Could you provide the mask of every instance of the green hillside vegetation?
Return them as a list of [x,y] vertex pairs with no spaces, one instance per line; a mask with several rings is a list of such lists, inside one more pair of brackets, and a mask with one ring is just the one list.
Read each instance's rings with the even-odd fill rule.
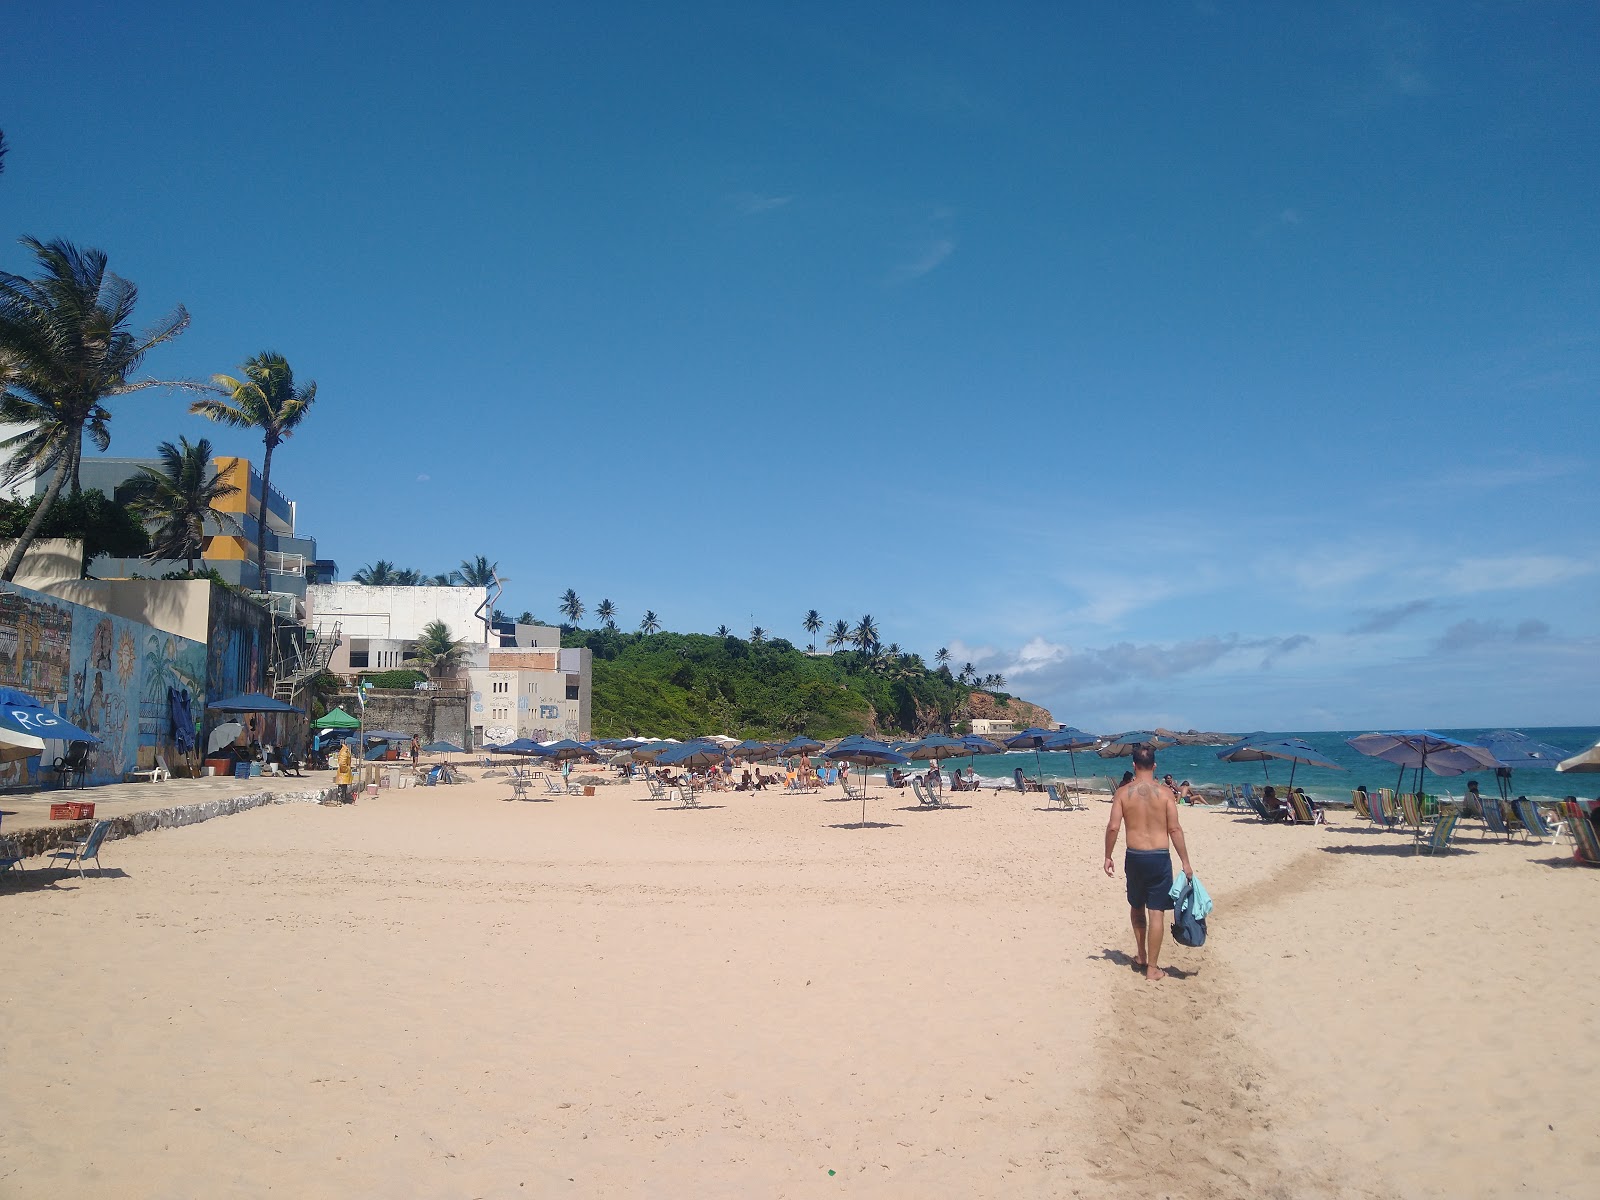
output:
[[964,705],[975,689],[957,680],[946,666],[930,671],[918,655],[850,650],[824,656],[808,656],[783,639],[751,641],[739,637],[670,633],[653,634],[564,628],[563,646],[589,648],[593,653],[592,731],[597,738],[643,734],[683,738],[722,732],[745,738],[770,738],[800,734],[822,739],[857,733],[891,736],[964,731]]

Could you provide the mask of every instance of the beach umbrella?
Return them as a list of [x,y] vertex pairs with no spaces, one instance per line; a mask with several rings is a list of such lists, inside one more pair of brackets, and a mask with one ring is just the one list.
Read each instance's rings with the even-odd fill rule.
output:
[[1436,775],[1445,776],[1496,768],[1501,765],[1491,752],[1483,746],[1424,730],[1399,730],[1367,733],[1346,739],[1347,743],[1360,753],[1399,765],[1401,769],[1396,786],[1398,791],[1407,768],[1415,769],[1417,773],[1415,790],[1420,791],[1423,777],[1431,769]]
[[421,747],[422,752],[431,754],[440,753],[464,753],[464,749],[448,741],[438,740],[429,743]]
[[580,759],[597,760],[599,756],[591,747],[570,739],[563,739],[543,746],[536,752],[541,756],[557,762]]
[[661,755],[682,744],[674,741],[664,740],[643,744],[634,748],[630,751],[636,761],[654,761]]
[[1173,740],[1151,731],[1132,731],[1113,736],[1104,740],[1097,751],[1099,757],[1106,758],[1125,757],[1130,756],[1135,745],[1146,744],[1158,749],[1168,747],[1175,744]]
[[93,734],[74,725],[46,707],[30,694],[11,687],[0,687],[0,724],[13,731],[44,740],[82,741],[99,744],[102,739]]
[[717,742],[707,741],[683,743],[658,756],[655,761],[658,766],[705,767],[720,763],[727,754],[727,749]]
[[1036,759],[1036,770],[1042,787],[1042,760],[1039,754],[1046,740],[1059,731],[1033,727],[1005,739],[1005,745],[1011,749],[1034,749]]
[[729,752],[733,757],[745,759],[752,762],[760,762],[769,760],[778,756],[779,749],[776,743],[769,743],[754,739],[749,739],[732,747]]
[[966,743],[961,739],[936,734],[926,736],[918,740],[899,744],[893,747],[898,752],[913,760],[918,759],[934,760],[955,757],[969,753]]
[[211,732],[207,741],[207,753],[212,754],[233,743],[243,729],[242,723],[235,721],[226,721],[217,725]]
[[521,737],[507,743],[487,746],[492,753],[503,753],[528,756],[540,756],[544,754],[546,748],[538,742],[526,737]]
[[780,747],[777,752],[777,756],[786,757],[797,754],[803,754],[823,749],[823,743],[802,735],[794,738]]
[[1512,772],[1517,769],[1556,770],[1560,762],[1569,755],[1566,750],[1538,741],[1514,730],[1500,729],[1478,738],[1477,743],[1489,750],[1502,766],[1495,770],[1501,798],[1509,801],[1512,789]]
[[861,825],[866,825],[866,782],[865,767],[873,765],[898,764],[910,762],[906,756],[896,751],[885,743],[866,738],[857,734],[845,739],[832,749],[824,752],[824,758],[860,765],[863,769]]
[[0,726],[0,762],[10,762],[19,761],[43,753],[45,746],[44,739],[31,734]]
[[268,696],[258,693],[243,693],[227,697],[206,705],[210,710],[227,713],[301,713],[305,710]]
[[361,720],[345,712],[342,708],[336,707],[311,723],[313,728],[322,729],[354,729],[359,727]]
[[368,730],[364,736],[366,741],[383,741],[388,742],[409,741],[412,735],[402,732],[387,730]]
[[1264,735],[1253,736],[1217,752],[1217,758],[1229,762],[1261,762],[1265,778],[1271,782],[1266,763],[1271,759],[1291,762],[1291,774],[1289,786],[1292,791],[1296,766],[1303,764],[1325,769],[1345,769],[1324,756],[1300,738],[1271,738]]
[[1597,742],[1594,746],[1557,764],[1557,772],[1568,773],[1591,773],[1600,772],[1600,742]]
[[1075,756],[1078,749],[1090,749],[1101,743],[1099,738],[1075,728],[1070,727],[1058,731],[1045,740],[1043,748],[1050,751],[1068,751],[1074,778],[1074,791],[1080,788]]

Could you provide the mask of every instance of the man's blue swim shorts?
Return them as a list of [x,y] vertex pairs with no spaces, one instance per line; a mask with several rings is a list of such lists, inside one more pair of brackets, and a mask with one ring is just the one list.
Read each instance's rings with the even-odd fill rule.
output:
[[1127,895],[1130,906],[1156,910],[1171,911],[1174,907],[1174,901],[1170,894],[1173,877],[1169,850],[1125,849],[1125,871]]

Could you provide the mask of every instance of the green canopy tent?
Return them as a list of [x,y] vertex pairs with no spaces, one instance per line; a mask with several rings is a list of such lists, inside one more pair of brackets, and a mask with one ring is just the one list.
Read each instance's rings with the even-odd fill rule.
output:
[[354,729],[359,727],[361,723],[359,719],[349,714],[340,707],[336,707],[312,723],[313,728],[324,729]]

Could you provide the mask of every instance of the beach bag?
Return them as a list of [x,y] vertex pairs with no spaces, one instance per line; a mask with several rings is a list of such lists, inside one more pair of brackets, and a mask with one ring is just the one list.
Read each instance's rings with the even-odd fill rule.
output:
[[1198,879],[1185,879],[1176,899],[1172,929],[1173,939],[1180,944],[1192,947],[1203,946],[1207,934],[1206,918],[1198,913],[1202,906],[1198,903],[1196,891]]

